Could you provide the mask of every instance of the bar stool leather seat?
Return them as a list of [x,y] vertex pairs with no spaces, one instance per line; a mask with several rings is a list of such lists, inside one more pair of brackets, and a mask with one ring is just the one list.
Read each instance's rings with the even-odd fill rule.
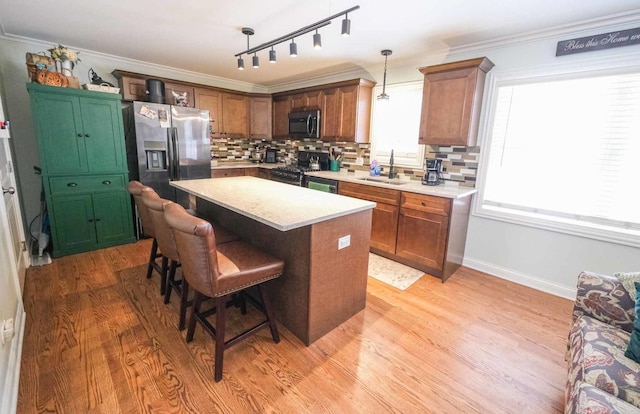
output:
[[[268,326],[275,344],[280,342],[276,324],[264,283],[280,276],[283,272],[284,262],[243,241],[234,241],[216,246],[216,234],[211,224],[205,220],[191,216],[178,204],[173,203],[164,206],[166,220],[172,230],[182,265],[183,276],[196,293],[188,325],[187,343],[193,339],[196,321],[202,325],[205,330],[215,338],[215,382],[221,381],[222,377],[223,356],[224,350],[262,329]],[[266,319],[253,327],[225,341],[225,321],[227,302],[235,294],[241,295],[263,313]],[[255,285],[261,297],[262,304],[242,291]],[[215,298],[215,307],[207,311],[201,311],[202,301],[207,298]],[[216,327],[212,326],[205,317],[216,313]]]

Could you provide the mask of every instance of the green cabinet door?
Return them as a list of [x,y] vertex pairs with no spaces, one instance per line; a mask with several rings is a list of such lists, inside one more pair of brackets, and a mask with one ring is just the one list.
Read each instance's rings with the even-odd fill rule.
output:
[[132,237],[132,225],[130,195],[126,192],[107,192],[103,193],[95,193],[93,196],[93,203],[94,213],[98,242],[100,246],[112,245]]
[[52,232],[55,257],[73,252],[88,250],[97,245],[92,198],[91,194],[84,194],[82,195],[74,195],[53,197],[50,214],[52,215]]
[[88,171],[84,142],[84,135],[79,101],[77,97],[67,95],[38,93],[31,95],[39,143],[41,162],[44,174],[66,174]]
[[82,113],[82,119],[84,144],[89,172],[93,173],[106,172],[125,169],[123,152],[124,134],[121,121],[122,115],[119,101],[88,98],[80,98],[80,106]]

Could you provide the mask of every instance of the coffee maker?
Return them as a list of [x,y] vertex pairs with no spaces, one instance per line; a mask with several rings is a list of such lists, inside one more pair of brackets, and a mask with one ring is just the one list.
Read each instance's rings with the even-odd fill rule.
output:
[[426,159],[426,171],[424,176],[422,180],[422,184],[427,185],[439,185],[441,181],[442,161],[441,159]]

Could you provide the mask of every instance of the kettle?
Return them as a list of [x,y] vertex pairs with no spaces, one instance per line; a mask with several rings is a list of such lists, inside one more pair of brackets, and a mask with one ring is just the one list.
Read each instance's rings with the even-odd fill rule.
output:
[[319,157],[315,155],[310,158],[309,169],[312,171],[319,171],[320,169]]

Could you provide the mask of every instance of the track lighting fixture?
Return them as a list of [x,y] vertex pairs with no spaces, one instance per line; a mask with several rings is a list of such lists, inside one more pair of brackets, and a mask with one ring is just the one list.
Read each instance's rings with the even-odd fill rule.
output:
[[242,28],[242,33],[247,36],[247,49],[234,55],[238,58],[238,70],[244,70],[244,62],[241,55],[254,55],[252,59],[254,68],[259,67],[259,59],[256,52],[269,48],[272,48],[269,52],[269,63],[276,63],[276,53],[274,46],[291,40],[289,47],[289,52],[291,57],[297,57],[297,44],[294,42],[296,37],[315,31],[313,35],[313,44],[315,49],[322,48],[321,36],[319,29],[329,25],[333,19],[343,15],[341,36],[349,36],[350,32],[351,22],[348,18],[348,13],[360,9],[359,5],[355,6],[292,32],[270,41],[251,48],[249,45],[249,36],[254,35],[254,30],[250,28]]
[[381,54],[386,57],[385,58],[384,74],[383,81],[383,89],[381,94],[377,96],[378,101],[379,100],[389,100],[389,95],[387,95],[385,91],[386,87],[387,62],[387,60],[388,56],[392,54],[391,50],[386,49],[381,51]]

